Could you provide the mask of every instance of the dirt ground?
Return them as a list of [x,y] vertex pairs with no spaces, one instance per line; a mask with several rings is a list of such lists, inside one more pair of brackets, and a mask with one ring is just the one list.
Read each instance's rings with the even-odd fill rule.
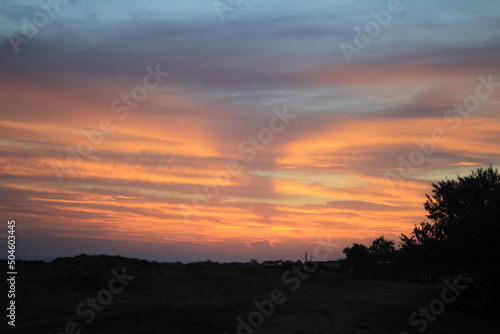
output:
[[[227,265],[189,266],[154,264],[139,261],[128,263],[106,259],[98,263],[89,263],[67,264],[38,264],[39,268],[28,268],[18,283],[16,305],[16,328],[1,323],[0,332],[25,333],[201,333],[297,333],[361,333],[365,334],[400,333],[495,333],[500,325],[498,318],[483,312],[477,300],[469,300],[460,296],[450,303],[439,302],[445,285],[441,283],[432,284],[346,279],[339,279],[332,275],[320,275],[316,273],[296,275],[284,268],[243,267]],[[135,277],[118,293],[114,294],[110,302],[88,322],[89,318],[76,312],[78,306],[107,288],[113,276],[110,268],[122,268],[125,263],[127,274]],[[436,317],[430,314],[428,319],[417,313],[411,325],[408,318],[421,307],[429,308],[430,304],[445,307]],[[444,296],[450,300],[454,296],[451,290]]]

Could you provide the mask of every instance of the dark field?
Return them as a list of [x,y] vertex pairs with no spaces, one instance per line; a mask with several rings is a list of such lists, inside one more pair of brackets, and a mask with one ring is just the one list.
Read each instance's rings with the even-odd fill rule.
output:
[[[304,272],[293,273],[291,266],[273,267],[257,267],[246,265],[199,263],[186,265],[161,263],[106,256],[79,256],[74,258],[60,258],[50,263],[40,262],[19,262],[16,286],[16,327],[7,326],[3,319],[0,332],[27,333],[206,333],[239,333],[257,333],[399,333],[403,331],[433,333],[497,333],[500,323],[497,315],[489,311],[496,301],[485,291],[481,291],[478,298],[469,299],[461,295],[454,302],[446,304],[444,312],[430,321],[419,315],[413,319],[419,324],[412,327],[408,321],[410,315],[439,298],[445,285],[441,282],[430,284],[402,282],[349,279],[317,269],[307,276]],[[255,327],[240,324],[238,317],[253,323]],[[88,298],[95,298],[95,304],[88,304]],[[263,308],[259,312],[254,300]],[[4,260],[1,269],[6,273]],[[279,305],[270,301],[271,296]],[[450,290],[447,297],[454,296]]]

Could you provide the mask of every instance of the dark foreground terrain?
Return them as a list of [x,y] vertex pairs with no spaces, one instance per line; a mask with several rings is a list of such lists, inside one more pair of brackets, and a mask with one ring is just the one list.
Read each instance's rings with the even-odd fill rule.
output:
[[[451,290],[445,290],[444,298],[455,301],[447,303],[442,302],[445,285],[440,282],[433,284],[349,279],[317,269],[306,275],[302,269],[290,265],[270,268],[257,266],[213,263],[167,264],[119,257],[82,255],[74,258],[59,258],[49,263],[32,261],[19,263],[16,285],[16,327],[8,326],[3,314],[0,333],[135,333],[337,333],[400,333],[406,331],[410,333],[498,333],[500,321],[491,307],[496,301],[484,290],[476,299],[470,299],[461,295],[456,298]],[[430,305],[438,315],[418,313],[421,306],[429,309]],[[414,312],[413,325],[407,320]],[[2,261],[2,272],[6,272],[5,261]],[[438,310],[444,304],[444,310]]]

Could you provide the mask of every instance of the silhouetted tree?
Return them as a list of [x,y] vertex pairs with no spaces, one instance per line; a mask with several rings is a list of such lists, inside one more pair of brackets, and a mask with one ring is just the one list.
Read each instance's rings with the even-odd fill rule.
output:
[[443,262],[453,262],[464,267],[472,266],[485,271],[489,268],[496,267],[500,258],[500,176],[497,169],[490,167],[485,169],[480,168],[465,177],[457,176],[456,180],[446,180],[433,185],[432,196],[426,195],[427,199],[423,206],[428,213],[427,217],[430,221],[424,221],[414,228],[410,236],[401,235],[402,245],[406,250],[420,248],[423,256],[436,263]]
[[385,239],[384,236],[382,236],[372,241],[372,244],[369,249],[369,252],[375,256],[378,261],[387,260],[389,260],[390,256],[394,253],[395,249],[395,245],[394,241]]
[[354,243],[352,247],[346,247],[343,251],[346,255],[348,267],[349,266],[353,268],[354,272],[357,276],[364,276],[371,270],[373,263],[373,258],[370,253],[368,248],[365,245],[361,244]]

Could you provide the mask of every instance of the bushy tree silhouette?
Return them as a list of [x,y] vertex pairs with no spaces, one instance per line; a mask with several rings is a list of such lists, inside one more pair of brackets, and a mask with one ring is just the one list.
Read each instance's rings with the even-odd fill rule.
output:
[[[343,251],[346,255],[347,265],[353,269],[354,273],[357,277],[380,276],[379,264],[386,264],[379,261],[392,261],[395,253],[394,241],[385,239],[383,235],[373,241],[369,248],[362,244],[354,243],[352,247],[346,247]],[[387,276],[387,273],[383,274]]]
[[394,253],[395,249],[395,245],[394,241],[385,239],[384,236],[382,236],[372,241],[372,244],[369,249],[370,253],[371,253],[375,256],[378,261],[382,261],[389,260],[392,254]]
[[431,221],[424,221],[414,228],[410,236],[401,235],[403,249],[418,249],[420,253],[420,258],[436,265],[446,263],[453,263],[466,268],[474,268],[483,272],[488,272],[488,268],[496,267],[500,258],[500,177],[497,169],[490,167],[484,169],[480,168],[465,177],[457,176],[456,180],[446,180],[433,185],[432,196],[426,195],[427,199],[423,206],[428,213],[427,218]]
[[365,245],[361,244],[354,243],[352,247],[347,247],[342,250],[346,255],[347,263],[349,267],[353,268],[354,274],[361,277],[367,275],[370,271],[373,265],[373,258],[368,249]]

